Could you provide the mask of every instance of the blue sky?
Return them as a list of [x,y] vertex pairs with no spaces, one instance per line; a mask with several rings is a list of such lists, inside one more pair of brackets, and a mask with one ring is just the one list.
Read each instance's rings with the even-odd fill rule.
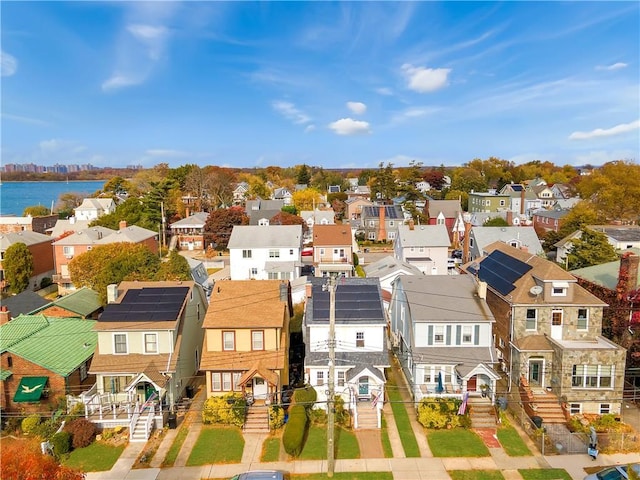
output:
[[164,161],[174,167],[188,163],[242,167],[289,166],[303,163],[331,168],[376,168],[380,162],[403,166],[413,159],[427,165],[460,165],[475,158],[499,157],[519,164],[532,160],[550,161],[559,165],[597,165],[616,159],[638,160],[640,144],[640,2],[353,2],[149,2],[1,2],[2,163],[91,163],[97,166],[154,165]]

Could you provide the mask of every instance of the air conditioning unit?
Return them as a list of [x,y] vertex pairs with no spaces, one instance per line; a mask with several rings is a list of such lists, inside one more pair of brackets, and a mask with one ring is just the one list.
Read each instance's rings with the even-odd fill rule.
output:
[[72,254],[66,254],[64,255],[66,259],[72,259],[74,255]]
[[399,345],[399,337],[397,333],[392,331],[390,335],[392,347],[397,348]]

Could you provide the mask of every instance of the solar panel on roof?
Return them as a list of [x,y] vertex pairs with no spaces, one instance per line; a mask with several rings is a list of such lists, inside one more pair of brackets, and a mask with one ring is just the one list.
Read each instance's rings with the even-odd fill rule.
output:
[[525,263],[506,254],[499,250],[495,250],[481,262],[477,277],[505,296],[515,289],[514,283],[533,267]]
[[100,318],[100,321],[124,322],[129,321],[173,321],[177,319],[190,287],[150,287],[139,289],[129,289],[119,304],[108,304]]

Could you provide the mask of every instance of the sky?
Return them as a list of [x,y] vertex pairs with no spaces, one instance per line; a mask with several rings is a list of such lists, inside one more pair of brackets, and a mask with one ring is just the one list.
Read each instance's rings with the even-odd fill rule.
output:
[[114,2],[2,1],[1,22],[1,163],[92,164],[99,167],[168,164],[172,167],[188,164],[250,167],[309,165],[327,168],[377,168],[380,163],[407,166],[412,160],[427,166],[458,166],[477,158],[497,157],[520,164],[534,160],[549,161],[559,165],[600,165],[611,160],[639,160],[640,141],[640,3],[635,1],[580,2],[242,2]]

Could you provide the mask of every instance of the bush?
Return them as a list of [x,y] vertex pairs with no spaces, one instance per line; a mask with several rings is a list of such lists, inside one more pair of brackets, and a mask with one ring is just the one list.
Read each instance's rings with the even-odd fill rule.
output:
[[315,403],[317,399],[317,393],[314,388],[309,385],[303,386],[305,387],[295,389],[293,396],[295,404],[300,404],[308,408],[312,408]]
[[70,451],[71,447],[71,434],[65,431],[61,431],[53,435],[50,441],[53,449],[54,454],[58,457],[62,455],[66,454]]
[[202,415],[203,423],[208,424],[216,423],[232,425],[241,427],[244,423],[246,407],[246,400],[239,394],[230,393],[222,396],[209,397],[204,403]]
[[22,432],[27,435],[34,433],[34,431],[38,426],[41,422],[41,417],[37,414],[31,414],[22,420],[21,425]]
[[72,439],[72,445],[74,449],[86,447],[93,443],[96,433],[96,428],[95,424],[83,418],[75,418],[65,425],[64,430],[70,434]]
[[23,420],[23,418],[21,417],[17,417],[11,416],[6,418],[5,426],[4,430],[8,433],[16,433],[20,431],[21,429],[21,424]]
[[423,399],[418,406],[418,420],[424,427],[434,429],[453,428],[466,425],[465,418],[469,415],[458,415],[458,410],[462,401],[456,399],[429,398],[431,399]]
[[328,420],[327,417],[328,417],[327,413],[324,409],[320,408],[313,408],[308,411],[308,416],[311,424],[316,425],[322,425],[326,424]]
[[56,433],[62,423],[58,419],[50,418],[43,421],[33,428],[32,434],[36,435],[43,439],[49,439]]
[[280,428],[284,425],[284,409],[277,405],[271,405],[269,408],[269,425],[271,430],[276,430]]
[[289,410],[289,419],[285,427],[282,440],[285,451],[291,456],[296,457],[302,452],[304,439],[306,435],[306,431],[308,426],[308,419],[306,409],[301,405],[293,405]]
[[40,289],[43,289],[53,284],[52,278],[50,277],[43,277],[40,283]]

